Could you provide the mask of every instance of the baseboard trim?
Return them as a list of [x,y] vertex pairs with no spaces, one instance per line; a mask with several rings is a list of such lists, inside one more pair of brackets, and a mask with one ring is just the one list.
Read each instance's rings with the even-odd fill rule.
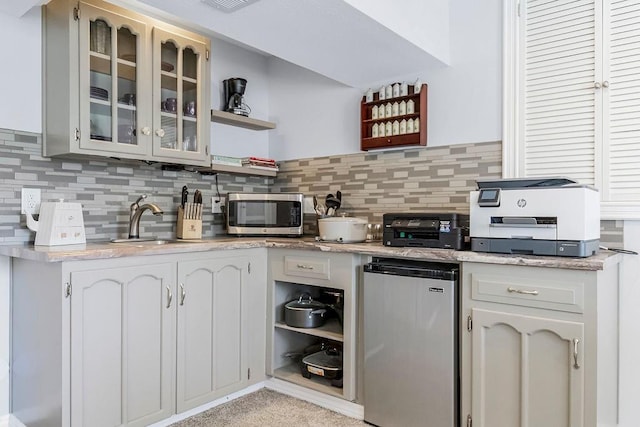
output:
[[[148,427],[166,427],[172,424],[183,420],[195,415],[266,387],[267,388],[317,405],[349,417],[362,420],[364,417],[364,409],[362,405],[348,401],[278,379],[272,378],[250,386],[244,389],[182,413],[174,415],[166,419],[151,425]],[[0,417],[0,427],[27,427],[11,414]]]
[[364,420],[364,408],[362,405],[332,396],[291,383],[274,378],[270,378],[264,382],[265,387],[273,390],[314,404],[355,419]]
[[[165,427],[200,413],[248,394],[259,390],[265,387],[264,382],[260,382],[237,392],[228,395],[211,402],[172,416],[171,417],[150,425],[149,427]],[[1,423],[0,427],[2,427]]]

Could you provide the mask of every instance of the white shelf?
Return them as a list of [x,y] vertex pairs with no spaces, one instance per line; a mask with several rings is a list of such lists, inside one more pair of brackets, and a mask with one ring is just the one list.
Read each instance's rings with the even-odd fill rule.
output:
[[266,130],[275,129],[276,124],[271,122],[260,120],[226,112],[225,111],[211,110],[211,121],[218,123],[236,126],[253,130]]
[[331,385],[331,381],[320,376],[312,375],[311,378],[306,378],[301,375],[299,366],[294,363],[274,370],[273,377],[284,380],[318,391],[341,398],[344,398],[343,389]]
[[344,342],[344,337],[342,331],[342,327],[337,318],[332,318],[327,320],[327,321],[323,326],[315,328],[298,328],[289,326],[285,323],[281,322],[276,322],[274,326],[277,328],[293,331],[304,334],[318,337],[332,340],[340,342]]
[[201,167],[194,169],[202,173],[210,173],[219,172],[235,174],[244,175],[249,175],[271,177],[276,177],[277,171],[273,170],[255,169],[255,168],[239,166],[233,166],[218,164],[213,164],[209,167]]

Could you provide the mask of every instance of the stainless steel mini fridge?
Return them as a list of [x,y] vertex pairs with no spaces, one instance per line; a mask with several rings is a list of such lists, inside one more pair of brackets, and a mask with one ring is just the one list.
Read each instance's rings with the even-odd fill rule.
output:
[[458,265],[405,260],[374,258],[372,262],[364,266],[364,419],[369,423],[383,427],[402,426],[450,427],[459,425],[458,294]]

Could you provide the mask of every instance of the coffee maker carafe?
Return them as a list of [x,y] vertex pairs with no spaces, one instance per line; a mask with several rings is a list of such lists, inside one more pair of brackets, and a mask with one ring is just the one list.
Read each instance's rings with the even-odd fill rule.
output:
[[225,111],[244,116],[248,116],[250,112],[250,108],[244,102],[244,96],[247,80],[242,78],[232,78],[223,80],[223,85],[225,104],[222,106]]

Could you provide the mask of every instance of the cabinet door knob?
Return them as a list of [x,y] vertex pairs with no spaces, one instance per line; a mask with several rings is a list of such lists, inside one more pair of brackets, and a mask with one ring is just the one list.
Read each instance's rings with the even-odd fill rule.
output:
[[157,129],[156,132],[155,132],[157,136],[161,138],[165,136],[165,132],[164,129]]
[[601,86],[600,82],[595,82],[594,84],[594,88],[596,89],[600,89],[602,85]]
[[602,84],[602,85],[604,88],[608,88],[609,87],[609,83],[608,81],[604,81]]
[[150,135],[151,133],[151,129],[148,127],[144,127],[141,129],[141,133],[146,136]]

